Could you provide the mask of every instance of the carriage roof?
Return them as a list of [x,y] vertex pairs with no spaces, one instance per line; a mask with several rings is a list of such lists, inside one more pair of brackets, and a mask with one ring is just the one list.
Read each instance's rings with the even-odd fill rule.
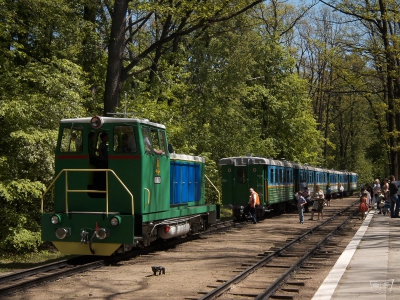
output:
[[293,163],[292,163],[288,161],[275,160],[271,158],[258,157],[248,156],[241,156],[239,157],[235,157],[223,158],[219,160],[219,165],[232,165],[237,166],[254,165],[258,165],[256,164],[263,165],[281,166],[288,167],[293,167]]

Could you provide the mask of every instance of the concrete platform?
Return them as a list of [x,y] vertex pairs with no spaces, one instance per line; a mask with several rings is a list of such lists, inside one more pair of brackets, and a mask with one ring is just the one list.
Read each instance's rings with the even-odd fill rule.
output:
[[324,281],[312,299],[314,300],[343,299],[372,299],[377,300],[390,299],[388,300],[400,299],[400,218],[392,218],[379,214],[375,210],[371,210],[361,226]]

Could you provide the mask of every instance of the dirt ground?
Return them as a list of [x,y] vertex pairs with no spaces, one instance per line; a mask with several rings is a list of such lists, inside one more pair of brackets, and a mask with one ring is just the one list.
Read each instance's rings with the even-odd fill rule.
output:
[[[238,270],[244,262],[254,259],[258,254],[268,250],[276,244],[280,244],[287,239],[304,231],[318,221],[307,221],[302,225],[298,224],[298,215],[295,213],[264,220],[257,224],[250,224],[241,228],[233,229],[228,232],[209,235],[197,240],[178,245],[166,251],[158,251],[110,266],[50,282],[3,298],[13,300],[19,299],[42,300],[47,298],[56,299],[161,299],[199,299],[202,295],[198,293],[211,291],[210,285],[219,285],[218,280],[231,278],[237,275]],[[311,280],[306,283],[306,287],[302,289],[296,299],[310,299],[324,280],[340,253],[336,257],[332,257],[332,263],[327,264],[310,276]],[[338,237],[337,244],[343,244],[343,250],[361,223],[354,220],[353,224],[346,229],[342,237]],[[154,276],[151,266],[161,266],[165,268],[166,273]],[[326,215],[340,204],[333,200],[331,208],[326,208]],[[354,202],[354,199],[344,199],[343,202]],[[306,221],[310,215],[306,214]]]

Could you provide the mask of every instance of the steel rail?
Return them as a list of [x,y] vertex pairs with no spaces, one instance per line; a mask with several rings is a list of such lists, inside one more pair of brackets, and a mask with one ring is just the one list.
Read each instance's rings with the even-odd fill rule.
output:
[[0,283],[6,283],[10,281],[9,279],[14,278],[14,280],[24,278],[38,274],[62,268],[62,270],[54,273],[31,279],[21,283],[17,283],[0,289],[0,296],[2,296],[18,291],[22,289],[29,288],[44,282],[51,281],[64,277],[67,277],[72,275],[101,267],[105,264],[100,261],[96,261],[80,266],[74,266],[67,270],[64,269],[66,265],[71,266],[73,265],[63,262],[59,264],[58,268],[56,263],[55,263],[41,267],[39,267],[14,274],[4,276],[0,278]]
[[[77,267],[75,259],[80,259],[83,257],[76,257],[55,262],[5,275],[0,277],[0,297],[19,291],[23,289],[27,289],[39,284],[46,282],[53,281],[60,278],[69,276],[87,271],[92,269],[99,268],[105,265],[128,259],[134,256],[158,250],[160,245],[155,244],[144,249],[140,249],[116,256],[110,257],[105,260],[92,257],[89,259],[96,259],[95,261]],[[226,230],[237,225],[231,221],[224,221],[214,225],[206,231],[198,234],[188,236],[184,239],[179,239],[169,240],[167,244],[163,243],[163,247],[174,246],[189,241],[201,238],[202,235],[212,234],[219,231]],[[30,279],[28,278],[37,275],[41,277]],[[53,272],[52,274],[40,275],[47,272]],[[14,284],[7,286],[5,285],[14,282]],[[25,282],[17,282],[21,280],[25,280]],[[69,267],[71,268],[69,270],[65,269]]]
[[355,210],[348,218],[334,229],[328,234],[315,246],[307,253],[302,257],[283,274],[265,290],[254,299],[259,300],[269,299],[280,287],[291,274],[296,270],[300,268],[302,264],[306,261],[333,235],[351,219],[359,210]]
[[[317,226],[309,230],[300,236],[290,242],[279,249],[270,254],[255,264],[236,276],[232,279],[224,283],[215,289],[214,289],[199,299],[204,300],[215,299],[231,289],[237,283],[242,281],[251,274],[264,266],[274,258],[280,255],[284,251],[289,248],[294,244],[297,243],[324,225],[351,208],[355,204],[359,202],[357,201],[346,208],[343,209],[328,219]],[[346,221],[353,216],[356,212],[355,210],[351,215]],[[301,260],[303,261],[306,260],[302,258]],[[344,223],[339,226],[341,226],[346,223]]]

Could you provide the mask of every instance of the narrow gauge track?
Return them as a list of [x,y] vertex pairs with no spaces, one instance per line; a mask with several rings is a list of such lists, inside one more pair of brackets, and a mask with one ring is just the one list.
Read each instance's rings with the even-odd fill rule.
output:
[[[317,251],[359,211],[354,207],[360,202],[356,202],[340,211],[320,224],[312,228],[300,236],[290,241],[283,246],[277,249],[273,249],[260,255],[265,257],[252,265],[238,275],[224,283],[200,298],[202,300],[216,299],[222,297],[225,299],[237,299],[238,297],[251,298],[259,300],[272,298],[281,299],[293,299],[293,293],[299,290],[287,288],[282,290],[287,293],[278,295],[277,292],[284,283],[290,278],[293,273],[301,268],[314,268],[308,261]],[[300,282],[290,282],[294,285],[304,285]],[[268,268],[268,272],[264,271]]]
[[70,276],[102,267],[106,265],[118,263],[120,261],[143,255],[161,248],[163,249],[197,239],[202,235],[211,234],[227,230],[233,227],[240,227],[245,225],[228,220],[214,224],[207,231],[194,235],[190,235],[184,238],[171,239],[164,242],[158,243],[143,249],[135,249],[130,252],[112,257],[82,256],[51,263],[2,276],[0,276],[0,297],[25,289],[25,290],[42,283],[56,280],[61,278]]
[[78,257],[60,261],[13,273],[6,275],[0,277],[0,297],[7,295],[20,290],[29,288],[47,281],[53,281],[62,277],[70,276],[74,274],[91,270],[101,267],[103,264],[102,260],[99,258],[90,257],[85,259],[82,257]]

